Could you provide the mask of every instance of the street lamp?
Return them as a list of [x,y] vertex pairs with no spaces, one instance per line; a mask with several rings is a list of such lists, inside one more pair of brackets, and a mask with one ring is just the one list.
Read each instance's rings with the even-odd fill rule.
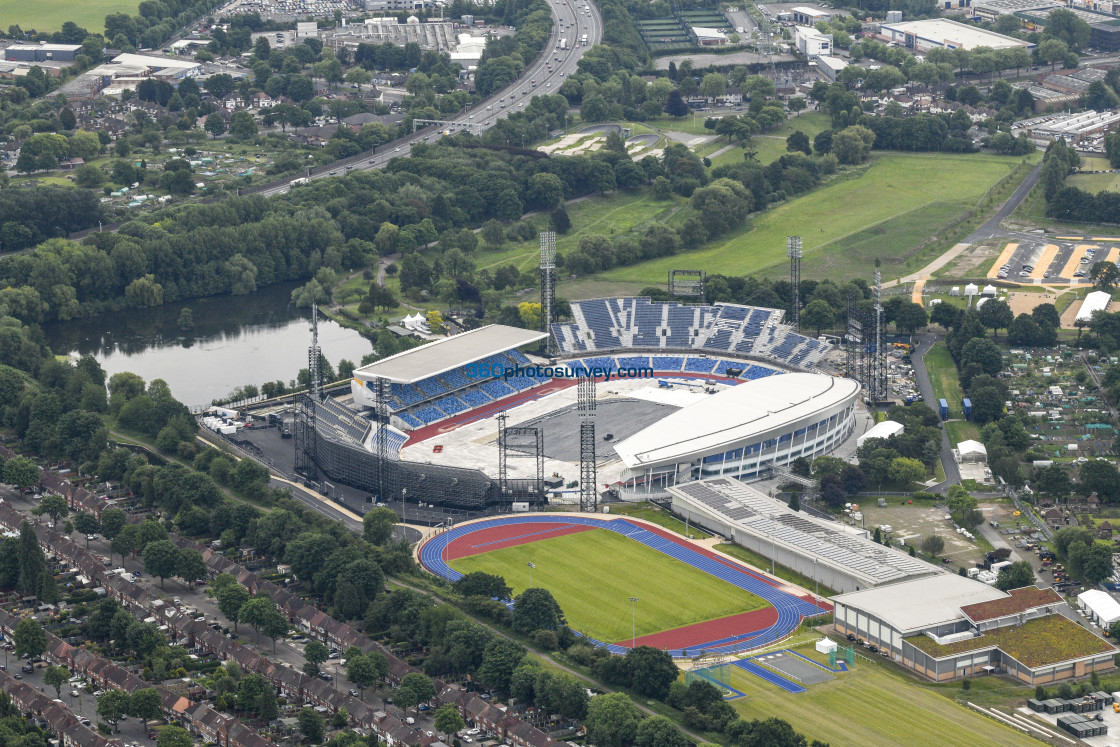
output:
[[632,644],[631,649],[635,649],[636,635],[636,603],[640,601],[640,599],[636,597],[629,597],[628,599],[632,604]]
[[537,566],[532,562],[528,562],[527,564],[529,571],[529,588],[532,589],[532,570]]
[[402,488],[401,494],[402,504],[402,523],[407,524],[407,488]]

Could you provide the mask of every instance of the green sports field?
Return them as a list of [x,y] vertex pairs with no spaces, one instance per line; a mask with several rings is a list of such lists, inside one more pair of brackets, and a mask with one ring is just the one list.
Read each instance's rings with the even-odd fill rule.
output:
[[105,16],[122,11],[132,16],[136,11],[140,0],[83,0],[79,3],[72,0],[38,0],[34,3],[27,0],[0,0],[0,18],[5,29],[12,24],[17,24],[24,30],[53,31],[60,30],[64,22],[71,21],[93,33],[105,33]]
[[[1040,743],[1018,732],[951,700],[895,671],[888,665],[857,658],[854,670],[797,694],[788,693],[739,668],[731,667],[731,684],[747,696],[729,702],[741,716],[749,720],[777,717],[787,721],[810,740],[819,739],[834,746],[898,745],[934,747],[988,745],[1036,745]],[[813,658],[815,651],[809,646],[797,651]]]
[[781,274],[786,272],[785,236],[801,235],[804,248],[802,277],[843,279],[868,276],[875,257],[883,259],[885,279],[901,276],[922,267],[931,259],[919,250],[920,245],[946,224],[970,210],[990,187],[1016,167],[1019,158],[981,155],[888,153],[874,155],[870,166],[858,175],[838,181],[751,218],[745,227],[694,251],[619,268],[594,276],[601,279],[655,284],[663,283],[669,268],[694,268],[731,275]]
[[765,601],[628,538],[604,529],[591,530],[461,558],[448,563],[460,573],[480,571],[503,576],[516,594],[528,587],[528,562],[534,562],[533,586],[548,588],[560,604],[572,628],[607,642],[621,642],[631,638],[631,597],[637,597],[635,627],[638,636],[766,607]]

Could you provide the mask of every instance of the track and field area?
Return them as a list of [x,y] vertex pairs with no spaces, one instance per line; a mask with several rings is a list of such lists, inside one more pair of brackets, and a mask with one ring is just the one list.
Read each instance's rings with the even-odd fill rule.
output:
[[918,270],[930,260],[918,248],[941,228],[974,207],[988,189],[1017,166],[1019,158],[973,154],[969,155],[891,153],[873,155],[870,167],[860,175],[838,181],[750,218],[747,226],[694,251],[610,270],[594,277],[608,280],[653,283],[662,283],[669,269],[687,266],[714,268],[727,275],[764,275],[768,269],[786,271],[785,236],[796,234],[803,237],[804,253],[802,268],[803,277],[845,279],[863,274],[876,257],[882,258],[885,277],[894,277]]
[[6,28],[13,24],[18,24],[23,30],[52,31],[60,30],[64,22],[71,21],[92,33],[104,33],[106,16],[114,13],[123,12],[134,16],[139,4],[139,0],[87,0],[77,3],[72,0],[41,0],[37,2],[29,2],[25,0],[0,0],[0,15]]
[[[746,696],[728,701],[738,714],[747,719],[783,718],[810,740],[819,739],[836,746],[901,745],[921,747],[944,747],[948,745],[1038,745],[1037,741],[959,704],[930,687],[923,686],[885,664],[859,658],[851,670],[828,681],[813,685],[803,692],[789,692],[754,674],[737,667],[729,667],[731,685]],[[818,656],[810,645],[793,650],[810,658]]]
[[[797,592],[718,553],[696,546],[670,531],[628,519],[573,514],[505,517],[460,525],[429,540],[419,550],[420,561],[431,573],[454,580],[464,573],[482,571],[502,575],[517,594],[529,586],[529,562],[534,563],[532,584],[552,590],[573,628],[618,654],[630,645],[632,613],[634,629],[647,643],[670,651],[675,656],[695,655],[699,650],[728,652],[748,650],[782,639],[796,628],[803,617],[828,611]],[[641,600],[632,607],[629,597]]]

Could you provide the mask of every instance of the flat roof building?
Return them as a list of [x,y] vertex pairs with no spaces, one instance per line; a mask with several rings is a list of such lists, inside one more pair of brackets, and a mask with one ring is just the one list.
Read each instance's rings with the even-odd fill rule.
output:
[[823,34],[812,27],[804,26],[795,26],[794,31],[794,41],[798,52],[811,59],[823,56],[830,56],[833,51],[833,34]]
[[1004,592],[977,581],[954,574],[942,574],[932,578],[912,580],[833,597],[835,629],[841,634],[855,636],[884,650],[895,661],[938,682],[981,674],[1002,673],[1031,685],[1046,684],[1113,668],[1116,647],[1057,612],[1064,600],[1050,588],[1042,589],[1031,586]]
[[537,342],[547,337],[546,333],[496,324],[492,324],[454,336],[440,339],[377,361],[354,371],[355,379],[368,382],[382,377],[393,383],[411,383],[454,370],[464,365],[508,350]]
[[881,34],[891,42],[916,51],[926,51],[938,47],[969,50],[979,47],[985,47],[998,50],[1019,47],[1030,49],[1036,45],[1025,41],[954,21],[939,18],[899,23],[885,23],[880,26]]
[[800,6],[792,8],[789,12],[795,23],[805,26],[812,26],[821,20],[826,22],[831,19],[832,14],[829,10],[808,6]]
[[82,45],[70,44],[43,44],[23,44],[11,45],[5,49],[5,59],[11,61],[48,61],[65,62],[74,61]]
[[720,46],[729,42],[727,35],[715,28],[695,26],[691,26],[690,29],[698,45],[703,46]]
[[992,22],[1002,15],[1009,15],[1024,12],[1043,12],[1058,7],[1065,7],[1063,3],[1053,0],[972,0],[971,7],[974,15],[987,22]]
[[920,577],[930,582],[946,574],[942,569],[899,550],[872,541],[867,530],[817,518],[788,508],[783,502],[770,498],[751,486],[730,478],[716,478],[669,487],[674,513],[686,516],[693,522],[729,538],[734,542],[833,588],[843,591],[855,591]]

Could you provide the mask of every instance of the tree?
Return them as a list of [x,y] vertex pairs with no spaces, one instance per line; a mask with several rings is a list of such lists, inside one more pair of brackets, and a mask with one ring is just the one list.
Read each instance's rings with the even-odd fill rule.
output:
[[911,335],[918,329],[924,327],[928,324],[928,318],[924,308],[919,304],[907,301],[898,305],[894,313],[894,321],[897,328]]
[[947,505],[954,522],[960,526],[970,529],[983,521],[982,513],[977,510],[977,502],[975,498],[959,485],[949,487]]
[[225,617],[234,623],[235,631],[240,620],[240,612],[242,608],[250,598],[249,592],[236,581],[215,591],[219,608]]
[[945,543],[944,539],[940,536],[935,534],[924,535],[921,544],[922,551],[930,555],[938,555],[944,551]]
[[487,598],[494,598],[502,600],[510,598],[512,592],[505,579],[500,576],[479,571],[475,571],[463,575],[452,584],[455,591],[464,597],[480,596]]
[[46,559],[33,528],[28,521],[24,520],[21,524],[18,550],[17,555],[19,570],[17,589],[22,595],[34,595],[38,593],[41,587],[41,576],[47,573]]
[[56,525],[60,518],[68,515],[68,506],[66,500],[63,496],[56,494],[48,494],[41,500],[40,504],[33,509],[33,513],[37,515],[47,514],[51,519],[52,525]]
[[26,654],[34,658],[45,652],[47,644],[46,634],[41,625],[36,620],[24,618],[18,623],[13,633],[13,639],[15,646],[14,652],[18,658]]
[[1046,38],[1041,41],[1038,46],[1037,51],[1039,59],[1052,65],[1052,71],[1056,66],[1056,62],[1064,62],[1069,52],[1068,45],[1063,40],[1052,38]]
[[164,578],[175,575],[179,564],[180,549],[169,540],[158,540],[147,544],[143,551],[144,571],[152,575],[157,576],[161,579],[161,589],[164,588]]
[[392,537],[393,529],[400,521],[396,513],[391,509],[383,507],[378,507],[367,512],[363,517],[363,535],[366,541],[378,546],[386,545]]
[[138,541],[138,527],[135,525],[126,525],[121,529],[111,541],[110,546],[111,552],[121,556],[122,560],[137,549]]
[[[313,664],[318,674],[318,668],[327,660],[329,653],[328,649],[322,642],[313,639],[307,641],[304,647],[304,657],[308,663]],[[348,659],[348,666],[351,661]]]
[[799,112],[807,108],[807,104],[804,98],[800,97],[791,97],[787,103],[788,109],[796,115],[794,116],[799,116]]
[[407,700],[413,701],[417,705],[430,701],[436,694],[435,686],[430,678],[420,672],[411,672],[404,675],[397,691],[398,697],[403,694]]
[[156,739],[156,747],[192,747],[193,743],[193,739],[187,730],[177,726],[172,725],[168,725],[161,728]]
[[35,485],[39,482],[39,469],[33,460],[18,455],[3,463],[3,479],[5,483],[24,490]]
[[588,712],[585,722],[589,742],[599,747],[622,747],[623,744],[633,742],[637,734],[640,714],[636,707],[627,695],[615,692],[599,695],[592,699],[588,707]]
[[119,734],[118,722],[123,715],[127,714],[129,707],[129,697],[126,692],[114,690],[108,690],[97,699],[97,715],[114,726]]
[[153,720],[162,717],[162,699],[160,693],[153,687],[133,691],[129,697],[129,713],[134,716],[146,720]]
[[226,128],[225,122],[219,114],[213,113],[208,116],[203,124],[206,131],[216,138],[224,133]]
[[324,729],[324,725],[323,718],[313,708],[305,707],[299,711],[297,717],[299,729],[305,740],[313,744],[318,744],[322,742]]
[[1000,569],[995,584],[996,588],[1005,591],[1034,584],[1035,576],[1030,563],[1026,561],[1018,561]]
[[638,727],[634,742],[637,747],[685,747],[689,744],[688,740],[677,727],[673,721],[665,716],[655,715],[643,720]]
[[837,158],[841,164],[858,164],[863,162],[868,158],[872,146],[875,140],[875,133],[868,128],[858,125],[853,125],[833,134],[831,142],[831,151]]
[[671,657],[667,652],[648,646],[638,646],[629,651],[624,658],[629,669],[630,685],[638,694],[662,700],[667,696],[671,685],[676,679],[679,673]]
[[233,113],[230,121],[229,132],[232,137],[242,140],[246,140],[255,137],[258,133],[258,126],[252,114],[247,111],[242,110]]
[[1107,543],[1101,542],[1093,542],[1084,553],[1080,562],[1080,577],[1091,587],[1100,583],[1112,574],[1111,546]]
[[1093,264],[1090,269],[1089,277],[1100,290],[1107,291],[1111,291],[1120,279],[1120,270],[1115,263],[1105,261],[1101,261]]
[[268,722],[275,720],[279,715],[279,710],[276,692],[273,686],[270,683],[260,691],[257,709],[257,717]]
[[489,687],[504,691],[508,690],[510,679],[514,670],[520,664],[526,653],[524,647],[514,641],[503,638],[495,638],[486,646],[478,672],[479,679]]
[[1101,500],[1106,503],[1114,503],[1120,500],[1120,472],[1113,463],[1102,460],[1091,460],[1081,465],[1080,472],[1080,479],[1086,491],[1096,492]]
[[677,118],[686,116],[690,110],[683,98],[679,89],[674,89],[669,94],[665,106],[665,111],[669,116]]
[[1066,44],[1071,51],[1079,51],[1087,47],[1090,41],[1091,30],[1087,22],[1069,10],[1063,8],[1059,8],[1047,15],[1046,23],[1043,33],[1043,40],[1054,39],[1060,40]]
[[101,533],[110,540],[114,539],[127,522],[127,515],[122,509],[116,508],[111,508],[102,511],[101,518]]
[[464,728],[465,722],[454,704],[448,703],[437,709],[434,713],[434,725],[437,732],[450,735],[458,732]]
[[513,607],[512,622],[514,629],[522,633],[531,633],[538,630],[546,630],[557,631],[564,623],[564,617],[563,612],[551,593],[545,588],[538,587],[527,589],[515,598]]
[[89,542],[88,536],[95,534],[101,529],[101,525],[92,514],[83,511],[75,515],[74,520],[74,528],[81,534],[86,536],[86,548],[88,549]]
[[835,315],[830,305],[822,299],[818,298],[810,302],[801,312],[800,318],[803,325],[811,328],[815,328],[818,336],[820,335],[822,329],[831,327],[835,322]]
[[998,329],[1003,328],[1007,328],[1013,320],[1014,316],[1007,302],[993,298],[988,300],[983,306],[981,306],[978,313],[980,321],[985,327],[992,329],[998,335]]
[[249,625],[254,628],[259,636],[268,621],[270,614],[275,611],[275,602],[266,594],[265,594],[249,598],[240,608],[238,612],[238,621]]
[[891,461],[888,473],[892,481],[905,484],[919,481],[925,477],[926,473],[925,467],[920,460],[906,457],[897,457]]
[[193,587],[194,583],[207,577],[207,567],[201,553],[193,548],[180,549],[175,574]]
[[363,690],[373,684],[378,678],[378,672],[372,660],[364,654],[358,654],[347,657],[346,664],[347,676],[353,683],[360,686]]
[[800,130],[796,130],[788,136],[786,140],[786,150],[792,152],[801,152],[811,156],[812,152],[812,145],[807,135]]
[[70,671],[64,666],[48,666],[43,675],[43,680],[45,684],[54,687],[56,691],[56,697],[60,697],[62,686],[66,684],[70,678]]

